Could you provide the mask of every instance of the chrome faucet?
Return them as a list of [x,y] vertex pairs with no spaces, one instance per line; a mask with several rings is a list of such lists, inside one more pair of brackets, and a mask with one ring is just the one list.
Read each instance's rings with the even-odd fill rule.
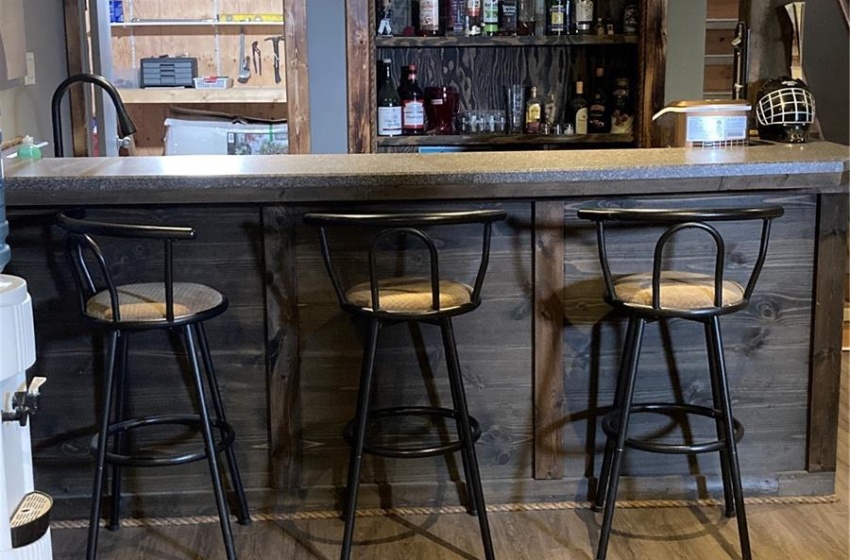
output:
[[103,89],[109,96],[115,108],[117,115],[118,127],[120,136],[119,141],[122,145],[128,141],[128,137],[135,133],[136,129],[118,92],[114,85],[101,75],[89,73],[83,73],[68,77],[55,90],[52,98],[51,107],[54,142],[54,153],[56,157],[63,157],[64,153],[60,106],[62,97],[70,86],[78,82],[90,83]]

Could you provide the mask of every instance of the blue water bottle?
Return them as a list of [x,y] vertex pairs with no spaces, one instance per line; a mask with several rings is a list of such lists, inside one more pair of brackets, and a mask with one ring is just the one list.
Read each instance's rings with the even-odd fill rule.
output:
[[[6,219],[5,204],[5,190],[2,153],[0,156],[0,271],[1,273],[10,259],[10,249],[6,242],[8,231],[8,223]],[[2,130],[0,130],[0,143],[2,143]]]

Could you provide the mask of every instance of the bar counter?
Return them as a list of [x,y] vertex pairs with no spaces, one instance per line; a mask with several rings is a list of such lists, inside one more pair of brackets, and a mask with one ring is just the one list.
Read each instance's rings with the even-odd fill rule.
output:
[[[494,207],[507,209],[509,219],[495,228],[491,260],[480,309],[457,320],[459,350],[472,412],[481,422],[480,462],[489,503],[586,500],[599,469],[603,435],[597,422],[610,404],[624,322],[604,304],[593,227],[576,219],[575,209],[584,204],[627,204],[646,207],[782,204],[786,216],[776,221],[764,271],[749,309],[722,320],[736,415],[747,431],[739,447],[747,495],[831,495],[834,481],[844,273],[847,269],[848,147],[822,142],[800,145],[763,145],[730,149],[676,149],[285,156],[190,156],[13,161],[5,170],[12,260],[6,272],[27,279],[34,303],[40,375],[47,375],[42,412],[33,422],[37,486],[57,499],[56,517],[86,516],[92,464],[88,451],[99,389],[100,344],[81,328],[60,231],[49,223],[51,211],[82,206],[94,218],[195,226],[198,238],[178,246],[175,256],[183,281],[203,281],[227,293],[231,308],[208,326],[252,509],[336,507],[348,453],[340,432],[353,411],[361,348],[350,319],[340,311],[322,265],[316,232],[300,223],[304,211],[337,209]],[[377,405],[384,406],[425,399],[449,401],[437,333],[396,327],[383,334],[378,373],[383,379]],[[642,365],[650,381],[638,390],[644,398],[710,399],[702,331],[672,320],[648,333]],[[361,506],[456,505],[459,460],[402,461],[375,460],[366,463]],[[711,456],[680,460],[634,453],[621,486],[622,499],[717,497],[720,486],[718,461]],[[172,515],[211,507],[204,464],[164,472],[139,472],[127,490],[136,512]],[[142,337],[132,351],[144,355],[152,373],[134,375],[133,394],[140,406],[165,409],[184,394],[179,375],[169,379],[170,356],[147,352]],[[754,237],[743,230],[728,243],[734,259],[747,254]],[[461,234],[451,247],[459,262],[480,248]],[[145,268],[129,259],[124,270],[129,277]],[[637,251],[640,240],[617,250]]]

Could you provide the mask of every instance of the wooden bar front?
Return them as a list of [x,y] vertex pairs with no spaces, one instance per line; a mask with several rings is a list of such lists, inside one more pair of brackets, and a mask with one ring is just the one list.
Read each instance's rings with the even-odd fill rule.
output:
[[[747,429],[739,448],[747,495],[830,495],[833,486],[842,289],[847,253],[847,154],[839,147],[824,143],[795,151],[763,146],[709,157],[684,150],[604,150],[590,154],[482,154],[255,157],[91,159],[12,164],[6,177],[13,257],[5,272],[26,278],[34,301],[39,375],[47,375],[42,412],[33,422],[37,484],[58,501],[57,517],[86,515],[93,463],[88,451],[100,388],[100,341],[81,328],[59,230],[48,223],[51,210],[84,205],[90,216],[142,222],[194,225],[198,238],[175,249],[181,280],[205,282],[226,292],[232,307],[207,326],[253,509],[336,507],[345,476],[348,449],[340,434],[352,414],[359,372],[362,330],[337,304],[321,260],[316,232],[300,223],[302,213],[317,209],[505,208],[510,219],[495,226],[491,260],[480,309],[455,321],[470,408],[483,426],[479,449],[484,486],[491,503],[586,500],[599,468],[603,436],[597,420],[610,404],[624,322],[603,303],[594,230],[574,214],[580,204],[611,203],[650,207],[781,204],[787,213],[774,224],[768,259],[749,309],[722,319],[736,415]],[[438,331],[397,326],[383,333],[378,358],[378,402],[383,405],[450,403]],[[637,393],[642,400],[683,399],[699,403],[711,400],[702,330],[686,321],[671,321],[648,328]],[[459,459],[403,461],[371,458],[364,465],[363,506],[450,505],[458,502]],[[718,494],[719,469],[716,457],[683,458],[632,453],[622,485],[623,498],[695,498]],[[204,464],[159,471],[138,471],[127,488],[132,511],[151,515],[212,508]],[[156,332],[132,339],[131,389],[136,408],[163,412],[189,403],[177,366]],[[757,236],[744,227],[727,232],[733,267],[747,268]],[[462,268],[479,243],[462,232],[444,240],[448,266]],[[635,234],[614,247],[617,255],[635,255],[649,240]],[[696,422],[683,428],[662,424],[672,434],[690,433],[695,439],[715,427]],[[120,275],[131,278],[145,267],[129,262]]]

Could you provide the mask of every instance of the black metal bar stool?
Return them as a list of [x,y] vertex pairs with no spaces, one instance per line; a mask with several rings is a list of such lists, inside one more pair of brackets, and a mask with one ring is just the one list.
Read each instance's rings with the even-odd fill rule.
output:
[[[583,208],[578,210],[578,217],[596,222],[599,256],[605,284],[605,301],[613,307],[626,313],[629,319],[612,409],[603,419],[602,426],[607,436],[606,446],[594,506],[597,511],[605,507],[596,560],[605,560],[613,518],[624,449],[628,447],[656,453],[679,454],[719,452],[726,517],[736,516],[742,556],[746,560],[751,559],[751,554],[736,443],[743,437],[743,426],[733,417],[722,342],[719,317],[746,308],[766,258],[771,221],[783,214],[783,208],[775,206],[760,208],[701,209],[647,209]],[[711,407],[679,403],[633,403],[633,397],[644,328],[646,323],[667,318],[679,318],[703,323],[706,340],[713,402]],[[606,225],[617,223],[630,226],[661,227],[663,231],[654,245],[652,272],[613,277],[606,247]],[[676,444],[628,437],[630,416],[636,413],[660,413],[672,415],[696,415],[714,419],[717,440]],[[726,278],[724,239],[712,222],[762,220],[761,235],[758,253],[746,282],[742,284]],[[678,270],[665,270],[665,247],[676,234],[685,230],[698,230],[708,234],[714,246],[714,275]]]
[[[345,427],[344,435],[351,448],[349,462],[344,518],[345,524],[341,558],[347,560],[351,552],[362,457],[364,452],[380,456],[400,458],[422,458],[460,451],[468,490],[470,513],[477,513],[486,559],[492,560],[494,555],[474,443],[481,435],[479,423],[469,415],[452,324],[452,317],[474,311],[480,304],[480,294],[488,264],[492,223],[505,218],[506,212],[499,210],[391,214],[308,214],[303,217],[305,224],[319,226],[323,257],[342,310],[369,321],[369,331],[362,364],[355,418]],[[446,354],[447,368],[453,404],[452,408],[413,406],[370,409],[373,372],[379,333],[383,327],[403,322],[421,322],[439,325]],[[472,285],[443,279],[440,274],[437,243],[423,228],[459,225],[480,223],[483,228],[480,263]],[[457,428],[457,439],[439,444],[394,446],[367,442],[367,429],[371,423],[386,417],[412,416],[453,418]],[[368,281],[344,288],[331,255],[327,229],[338,228],[371,228],[373,235],[368,252]],[[383,276],[379,274],[378,254],[385,250],[396,251],[400,246],[399,239],[410,240],[424,248],[429,277]]]
[[[236,558],[227,504],[219,471],[218,455],[224,451],[238,505],[237,518],[242,525],[251,522],[233,447],[234,430],[227,422],[203,322],[223,313],[229,304],[224,295],[206,285],[174,281],[172,251],[174,241],[194,239],[193,228],[119,224],[90,221],[59,214],[57,224],[67,231],[67,253],[77,282],[83,319],[88,326],[109,333],[108,357],[105,370],[99,431],[92,441],[92,451],[96,458],[96,462],[86,559],[93,560],[96,556],[106,464],[111,465],[111,506],[109,528],[114,531],[120,528],[121,467],[153,467],[177,465],[207,459],[228,560]],[[125,379],[127,375],[130,334],[149,330],[165,330],[179,333],[192,369],[192,386],[198,409],[188,414],[171,414],[126,418]],[[116,285],[106,257],[95,239],[101,237],[125,238],[163,243],[163,281]],[[125,436],[132,430],[161,425],[188,426],[199,431],[203,439],[203,448],[193,452],[183,449],[165,454],[146,449],[129,450]],[[208,394],[212,404],[211,412],[208,403]],[[113,446],[108,450],[110,437]]]

